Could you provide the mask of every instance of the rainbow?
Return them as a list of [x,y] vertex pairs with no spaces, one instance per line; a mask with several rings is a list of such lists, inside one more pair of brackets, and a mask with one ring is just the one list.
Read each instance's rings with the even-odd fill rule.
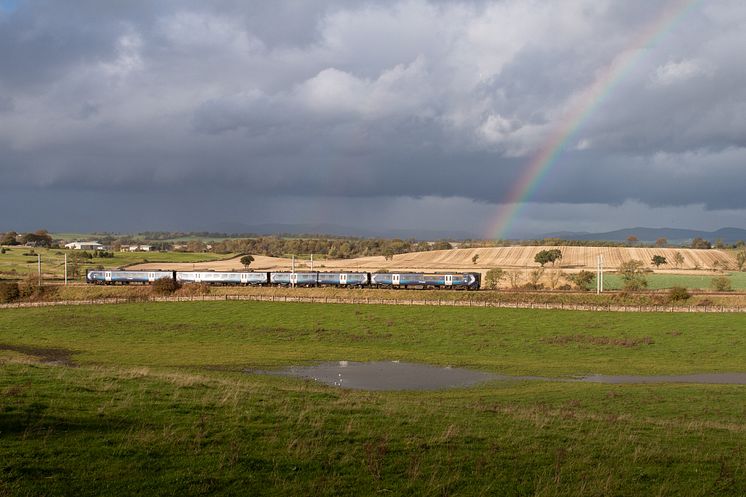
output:
[[672,0],[649,25],[636,36],[628,47],[620,53],[604,71],[598,75],[594,83],[583,92],[562,120],[563,124],[551,134],[525,169],[503,202],[495,219],[490,223],[487,238],[502,238],[510,228],[528,199],[530,198],[562,152],[573,139],[581,127],[613,91],[645,53],[643,49],[651,47],[672,30],[675,25],[702,0]]

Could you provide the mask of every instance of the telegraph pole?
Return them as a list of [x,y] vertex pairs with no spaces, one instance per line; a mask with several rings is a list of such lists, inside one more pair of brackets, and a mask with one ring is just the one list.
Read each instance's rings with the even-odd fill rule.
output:
[[40,254],[37,253],[38,265],[38,279],[39,285],[40,287],[42,283],[41,264],[41,259]]
[[64,256],[64,285],[67,286],[68,282],[68,264],[67,253],[65,253]]

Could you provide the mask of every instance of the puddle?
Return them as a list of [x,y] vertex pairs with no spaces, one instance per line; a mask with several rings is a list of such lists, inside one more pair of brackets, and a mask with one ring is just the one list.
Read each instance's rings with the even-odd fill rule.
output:
[[678,375],[643,376],[625,375],[594,375],[581,378],[577,380],[583,382],[616,384],[644,384],[667,383],[715,384],[746,384],[746,373],[702,373],[698,374]]
[[265,371],[260,373],[309,378],[333,386],[353,389],[370,390],[433,390],[456,387],[462,387],[500,378],[499,376],[484,372],[460,368],[442,367],[393,361],[377,362],[356,362],[341,361],[324,363],[312,366],[294,366],[281,371],[269,372]]
[[308,378],[332,386],[363,390],[433,390],[457,387],[465,387],[489,381],[534,381],[595,383],[614,384],[654,384],[675,383],[698,384],[746,384],[746,373],[707,373],[680,375],[663,375],[647,376],[625,375],[594,375],[572,378],[556,378],[533,376],[509,376],[461,368],[443,367],[394,361],[366,362],[338,361],[309,366],[294,366],[278,371],[248,371],[253,373]]
[[51,364],[69,366],[77,366],[71,359],[72,351],[66,349],[56,348],[45,348],[21,345],[14,345],[0,344],[0,350],[7,350],[17,352],[28,355],[37,357],[42,362],[46,364]]

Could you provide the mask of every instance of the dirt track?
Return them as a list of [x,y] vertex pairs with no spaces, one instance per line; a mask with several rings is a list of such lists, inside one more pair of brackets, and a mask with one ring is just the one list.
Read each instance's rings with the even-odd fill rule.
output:
[[[375,271],[380,269],[426,271],[440,270],[461,271],[467,270],[483,272],[494,267],[500,267],[505,269],[535,267],[539,266],[534,260],[535,253],[545,249],[560,248],[563,254],[561,266],[564,270],[595,270],[597,255],[604,255],[604,264],[607,269],[616,269],[622,262],[634,259],[640,260],[649,266],[653,255],[663,255],[670,263],[660,268],[666,272],[686,271],[690,275],[693,270],[734,269],[736,265],[734,258],[726,252],[718,250],[673,249],[669,248],[587,247],[530,247],[515,246],[505,247],[443,250],[395,255],[392,260],[385,260],[383,256],[364,257],[351,259],[317,260],[313,268],[319,270],[346,270]],[[239,258],[199,263],[153,263],[134,265],[132,269],[215,270],[243,270]],[[291,259],[257,256],[251,266],[251,270],[288,270],[291,266]],[[296,260],[296,270],[306,270],[310,268],[310,261]],[[675,252],[680,252],[685,261],[677,268],[673,264]],[[471,261],[475,255],[479,256],[475,264]]]

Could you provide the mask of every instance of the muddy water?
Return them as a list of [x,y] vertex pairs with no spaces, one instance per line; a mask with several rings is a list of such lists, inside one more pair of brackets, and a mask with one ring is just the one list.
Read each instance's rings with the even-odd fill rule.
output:
[[379,362],[356,362],[340,361],[324,363],[312,366],[295,366],[273,374],[309,378],[329,385],[352,389],[373,390],[433,390],[446,388],[467,386],[499,378],[498,376],[489,373],[459,368],[442,367],[393,361]]
[[337,361],[310,366],[293,366],[281,371],[255,371],[255,373],[298,377],[312,379],[333,386],[345,388],[365,390],[433,390],[468,386],[489,381],[539,381],[626,384],[685,383],[692,384],[746,384],[746,373],[710,373],[679,375],[640,376],[630,375],[595,375],[572,378],[556,378],[532,376],[510,376],[459,368],[443,367],[394,361],[368,362]]
[[595,375],[581,378],[577,381],[595,383],[620,384],[642,384],[665,383],[717,384],[746,384],[746,373],[699,373],[701,374],[645,376],[623,375],[608,376],[606,375]]

